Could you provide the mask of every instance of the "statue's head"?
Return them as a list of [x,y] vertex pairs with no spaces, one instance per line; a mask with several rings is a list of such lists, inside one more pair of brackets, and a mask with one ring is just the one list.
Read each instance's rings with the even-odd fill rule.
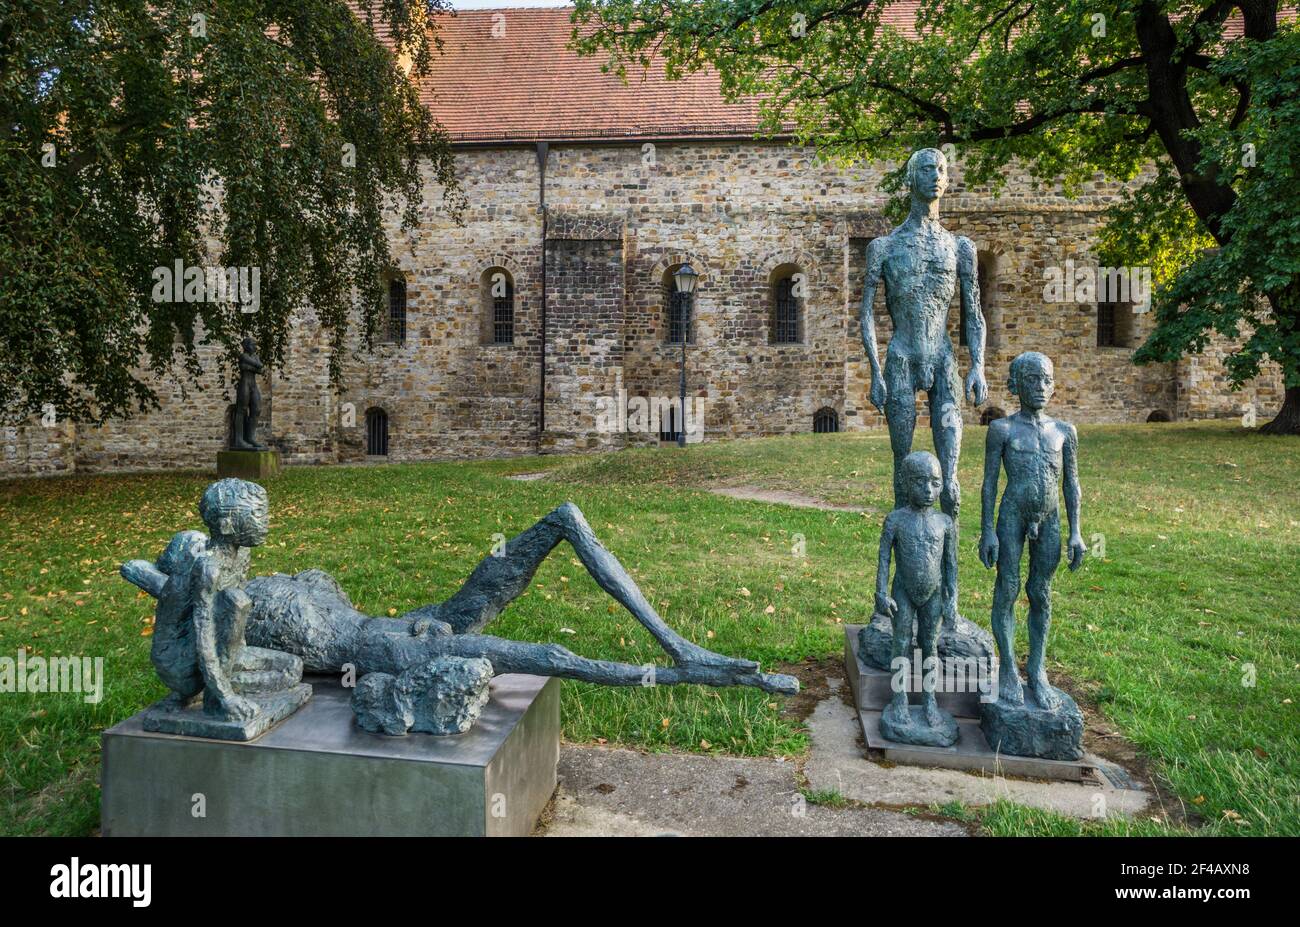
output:
[[1009,390],[1019,397],[1022,407],[1034,410],[1042,409],[1051,399],[1054,388],[1054,369],[1052,361],[1046,355],[1033,351],[1020,354],[1011,363],[1008,384]]
[[932,507],[939,498],[943,487],[942,475],[939,462],[933,454],[923,451],[916,451],[907,455],[902,462],[902,479],[907,500],[910,505],[925,508]]
[[202,496],[199,505],[199,513],[215,539],[220,538],[228,540],[242,547],[254,547],[264,543],[269,531],[269,510],[267,492],[260,485],[239,479],[227,478],[211,484]]
[[906,164],[906,179],[912,200],[929,203],[942,197],[946,191],[948,179],[948,165],[946,157],[942,151],[936,148],[924,148],[913,153]]
[[250,336],[245,336],[242,340],[242,347],[245,353],[254,353],[256,349],[256,341]]

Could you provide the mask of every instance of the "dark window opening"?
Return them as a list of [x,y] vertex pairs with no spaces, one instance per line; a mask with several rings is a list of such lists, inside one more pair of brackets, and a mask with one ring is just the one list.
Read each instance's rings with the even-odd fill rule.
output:
[[1117,347],[1121,346],[1119,338],[1118,317],[1121,304],[1113,302],[1102,302],[1097,305],[1097,347]]
[[1149,423],[1167,423],[1172,421],[1172,418],[1168,412],[1164,410],[1157,409],[1150,412],[1146,420]]
[[392,342],[404,342],[406,338],[406,325],[407,293],[405,280],[400,277],[396,277],[389,281],[388,296],[388,318],[386,340]]
[[[512,344],[514,337],[514,302],[513,281],[507,276],[503,275],[503,279],[493,283],[492,310],[492,343],[497,344]],[[504,288],[504,293],[496,292],[500,288]]]
[[798,271],[775,281],[773,295],[772,342],[778,344],[792,344],[801,342],[799,298],[796,294],[795,277]]
[[839,433],[839,420],[837,412],[833,408],[825,407],[815,412],[813,420],[813,433]]
[[387,456],[389,439],[387,414],[383,409],[373,408],[366,411],[366,452],[368,456]]
[[693,343],[693,294],[679,292],[672,288],[671,283],[668,296],[669,312],[669,343],[679,344],[683,341]]
[[659,441],[664,442],[677,442],[681,433],[679,422],[679,406],[678,402],[672,402],[661,416],[660,420]]

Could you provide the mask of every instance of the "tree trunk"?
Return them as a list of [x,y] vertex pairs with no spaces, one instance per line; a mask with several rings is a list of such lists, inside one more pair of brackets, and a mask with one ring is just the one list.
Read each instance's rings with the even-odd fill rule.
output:
[[1286,387],[1284,403],[1277,417],[1260,428],[1261,433],[1276,435],[1300,435],[1300,386]]

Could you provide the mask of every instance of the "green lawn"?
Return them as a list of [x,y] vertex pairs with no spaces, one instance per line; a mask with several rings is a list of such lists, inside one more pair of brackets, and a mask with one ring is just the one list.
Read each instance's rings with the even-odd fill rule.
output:
[[[879,523],[890,497],[888,443],[883,434],[798,437],[631,451],[601,456],[352,468],[293,468],[270,484],[273,528],[269,544],[253,554],[255,573],[322,567],[339,578],[360,608],[380,615],[446,597],[491,548],[494,533],[515,534],[560,502],[573,499],[671,625],[710,648],[771,663],[831,657],[842,649],[842,622],[864,621],[870,614]],[[1300,678],[1300,513],[1300,441],[1263,437],[1230,424],[1081,428],[1084,536],[1104,535],[1105,556],[1057,577],[1051,658],[1109,723],[1136,747],[1166,788],[1201,820],[1196,832],[1300,835],[1300,726],[1293,701]],[[0,654],[103,656],[107,681],[102,702],[87,705],[80,695],[0,693],[0,833],[87,834],[98,825],[98,732],[164,694],[147,661],[152,601],[117,577],[124,559],[156,556],[174,531],[201,526],[194,507],[210,475],[186,473],[0,481]],[[665,749],[799,757],[807,748],[806,732],[776,696],[690,687],[616,690],[565,682],[562,713],[566,740]],[[662,658],[648,634],[601,592],[565,546],[539,571],[535,584],[490,630],[504,637],[561,642],[583,655],[641,663]],[[969,428],[963,456],[962,614],[987,626],[992,578],[976,557],[984,428]],[[1001,803],[985,811],[945,808],[939,812],[978,821],[990,833],[1158,832],[1175,827],[1159,820],[1084,825]],[[868,514],[790,508],[718,497],[701,487],[724,484],[787,489],[872,509]],[[505,474],[554,469],[551,480],[520,483]]]

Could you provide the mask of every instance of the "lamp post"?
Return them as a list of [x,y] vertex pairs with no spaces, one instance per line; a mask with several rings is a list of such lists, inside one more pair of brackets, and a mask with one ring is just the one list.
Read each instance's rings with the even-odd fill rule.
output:
[[692,299],[699,275],[689,264],[684,264],[673,273],[674,282],[678,296],[677,303],[677,310],[680,314],[681,358],[679,391],[679,416],[677,442],[679,447],[684,448],[686,443],[685,417],[686,413],[686,348],[689,332],[692,312],[688,312],[688,307],[693,308]]

